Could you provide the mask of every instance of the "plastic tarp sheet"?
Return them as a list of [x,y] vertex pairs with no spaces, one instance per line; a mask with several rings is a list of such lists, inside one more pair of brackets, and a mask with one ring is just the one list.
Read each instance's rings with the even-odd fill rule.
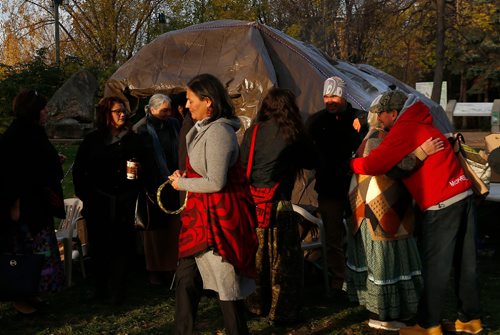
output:
[[[218,77],[227,88],[237,109],[237,115],[253,118],[266,91],[273,86],[290,89],[296,94],[298,105],[305,120],[308,115],[324,108],[322,93],[324,80],[335,74],[346,81],[346,98],[354,108],[367,111],[375,96],[396,86],[409,94],[418,92],[384,73],[370,66],[358,66],[345,62],[333,60],[314,47],[297,40],[271,27],[255,22],[231,20],[224,20],[204,23],[165,33],[143,47],[111,76],[105,86],[105,96],[115,95],[128,99],[133,110],[134,98],[147,97],[155,93],[177,94],[185,91],[186,82],[199,73],[210,73]],[[436,110],[433,115],[439,119],[440,129],[444,132],[452,128],[442,108],[438,110],[435,103],[426,98],[426,103]]]

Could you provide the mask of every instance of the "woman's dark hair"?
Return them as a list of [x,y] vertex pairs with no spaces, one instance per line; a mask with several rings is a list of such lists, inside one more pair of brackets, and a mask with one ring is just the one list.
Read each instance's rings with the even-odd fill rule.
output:
[[112,120],[111,115],[112,106],[116,103],[121,103],[125,109],[125,105],[126,106],[124,102],[121,98],[112,96],[113,97],[105,97],[101,99],[96,107],[96,125],[97,129],[104,132],[108,131]]
[[186,86],[200,99],[209,98],[212,103],[211,117],[210,115],[209,122],[211,122],[221,117],[228,118],[235,117],[235,110],[227,91],[219,80],[214,76],[210,74],[200,74],[191,79]]
[[15,117],[24,121],[37,124],[40,120],[40,112],[44,109],[47,104],[47,99],[35,90],[23,90],[14,98],[13,103],[13,112]]
[[256,121],[259,122],[266,121],[273,118],[277,124],[287,143],[294,143],[299,137],[299,135],[305,133],[305,128],[300,113],[299,109],[296,103],[296,97],[289,89],[271,88],[264,98],[256,117]]

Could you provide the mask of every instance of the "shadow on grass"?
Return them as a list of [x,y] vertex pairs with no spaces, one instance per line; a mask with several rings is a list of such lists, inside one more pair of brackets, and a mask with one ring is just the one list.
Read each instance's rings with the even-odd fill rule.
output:
[[[173,326],[175,301],[173,292],[165,286],[154,286],[147,284],[146,274],[138,270],[131,277],[126,303],[118,306],[98,303],[89,299],[91,292],[90,278],[84,280],[77,275],[77,283],[72,287],[49,297],[49,303],[40,314],[28,317],[17,314],[8,302],[0,304],[0,334],[29,334],[173,334]],[[304,322],[296,324],[292,327],[280,327],[269,324],[266,318],[250,317],[248,323],[251,333],[264,335],[271,334],[344,334],[346,329],[352,334],[370,334],[369,328],[362,324],[366,319],[366,311],[360,307],[348,307],[323,299],[323,285],[319,285],[306,288],[306,299],[302,314]],[[211,296],[202,297],[199,308],[196,327],[199,334],[223,334],[223,320],[217,299]]]
[[[138,334],[147,329],[153,330],[149,334],[165,334],[165,328],[173,322],[173,316],[174,296],[165,286],[159,287],[148,285],[145,275],[135,273],[131,278],[126,302],[121,305],[116,305],[100,303],[92,299],[91,278],[84,280],[80,278],[75,285],[57,294],[47,297],[49,304],[38,313],[33,316],[23,316],[15,312],[10,303],[1,303],[0,308],[0,333],[7,334]],[[158,332],[153,331],[158,328]]]

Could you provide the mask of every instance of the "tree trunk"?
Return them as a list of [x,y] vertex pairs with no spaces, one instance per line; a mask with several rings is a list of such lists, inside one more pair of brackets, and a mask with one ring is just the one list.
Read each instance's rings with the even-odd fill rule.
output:
[[350,56],[351,58],[351,45],[350,32],[350,28],[352,16],[352,6],[350,1],[346,0],[345,3],[346,8],[345,9],[344,31],[344,48],[345,46],[344,54],[343,58],[349,61],[351,61]]
[[467,83],[465,69],[462,69],[460,75],[460,89],[459,102],[467,102]]
[[445,16],[445,0],[436,0],[437,10],[437,21],[436,44],[436,65],[434,73],[433,87],[432,92],[431,99],[439,104],[441,95],[442,80],[443,81],[445,49],[445,26],[444,22]]

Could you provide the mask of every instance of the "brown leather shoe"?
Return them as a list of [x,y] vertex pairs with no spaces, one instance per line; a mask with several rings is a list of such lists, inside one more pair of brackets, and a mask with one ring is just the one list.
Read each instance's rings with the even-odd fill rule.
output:
[[38,311],[37,310],[33,305],[25,301],[15,301],[13,304],[14,309],[18,312],[23,315],[29,315],[33,314]]
[[476,334],[480,333],[483,329],[480,319],[477,319],[471,320],[467,322],[463,322],[457,319],[456,321],[446,322],[443,323],[443,326],[444,330],[452,332],[464,332],[470,334]]
[[400,329],[399,332],[400,335],[443,335],[442,330],[440,325],[428,328],[423,328],[417,324],[416,325],[409,327],[405,327]]

